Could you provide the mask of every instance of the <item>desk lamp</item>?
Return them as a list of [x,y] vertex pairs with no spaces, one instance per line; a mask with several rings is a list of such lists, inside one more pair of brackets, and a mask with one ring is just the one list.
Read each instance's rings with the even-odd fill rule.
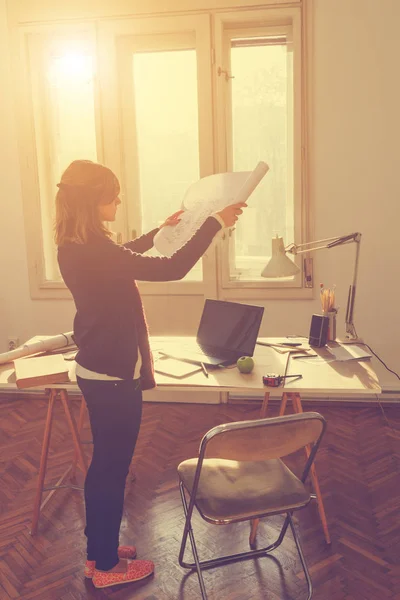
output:
[[346,338],[352,340],[356,340],[357,336],[353,320],[356,289],[356,283],[358,271],[359,254],[361,237],[361,233],[357,232],[348,235],[340,236],[297,245],[293,243],[285,247],[282,238],[277,236],[272,241],[272,256],[260,275],[265,278],[277,278],[294,276],[300,271],[299,267],[287,256],[288,253],[295,255],[314,251],[327,248],[332,248],[341,245],[356,242],[356,247],[355,262],[352,282],[349,289],[346,312],[345,324],[346,328]]

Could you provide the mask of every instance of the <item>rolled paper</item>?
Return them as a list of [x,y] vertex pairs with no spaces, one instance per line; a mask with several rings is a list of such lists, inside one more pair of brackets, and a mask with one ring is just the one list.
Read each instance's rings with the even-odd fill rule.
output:
[[249,197],[265,175],[269,171],[269,167],[264,161],[260,161],[255,168],[250,174],[248,178],[242,187],[239,191],[235,199],[234,203],[245,202]]
[[35,340],[31,342],[28,342],[11,351],[0,354],[0,364],[14,361],[14,360],[22,357],[44,352],[55,350],[70,346],[75,345],[73,338],[73,332],[66,333],[48,337],[42,340]]

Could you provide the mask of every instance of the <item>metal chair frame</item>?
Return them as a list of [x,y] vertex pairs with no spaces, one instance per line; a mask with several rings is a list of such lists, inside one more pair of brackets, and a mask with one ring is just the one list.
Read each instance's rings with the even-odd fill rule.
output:
[[[307,504],[288,512],[284,510],[251,515],[245,518],[235,519],[228,519],[218,522],[207,518],[198,510],[202,518],[208,522],[215,524],[227,524],[255,519],[280,514],[287,514],[276,542],[261,549],[255,549],[235,554],[227,555],[208,560],[200,561],[191,522],[192,513],[196,504],[196,496],[200,478],[202,466],[205,456],[208,442],[216,435],[237,429],[252,429],[256,427],[267,427],[289,422],[306,420],[312,418],[320,420],[322,424],[322,429],[318,439],[314,442],[307,460],[300,480],[304,484],[308,476],[326,428],[326,421],[319,413],[303,413],[280,417],[261,419],[253,421],[236,422],[220,425],[208,431],[203,438],[200,445],[199,456],[191,493],[184,487],[183,481],[180,481],[180,491],[185,517],[185,523],[179,556],[179,564],[186,569],[196,569],[203,600],[207,600],[207,593],[205,587],[202,570],[238,561],[265,556],[280,546],[284,538],[288,528],[290,526],[308,586],[308,595],[307,600],[311,600],[313,591],[311,579],[301,545],[292,517],[294,511],[303,509]],[[190,540],[194,562],[190,563],[183,560],[188,536]],[[185,496],[189,494],[189,503]],[[316,496],[310,494],[310,498]]]

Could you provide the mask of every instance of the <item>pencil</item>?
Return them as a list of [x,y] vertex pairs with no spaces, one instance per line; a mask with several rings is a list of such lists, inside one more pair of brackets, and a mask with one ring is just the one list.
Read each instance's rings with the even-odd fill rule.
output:
[[325,288],[321,282],[320,287],[320,293],[321,307],[323,312],[326,313],[330,312],[335,311],[335,289],[336,285],[333,286],[333,288]]
[[209,376],[209,374],[204,364],[204,363],[201,362],[200,364],[203,372],[206,377],[208,378]]

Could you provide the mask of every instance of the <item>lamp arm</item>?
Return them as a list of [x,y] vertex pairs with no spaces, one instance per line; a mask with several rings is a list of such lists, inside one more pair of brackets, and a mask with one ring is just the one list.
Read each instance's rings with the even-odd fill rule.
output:
[[[361,233],[356,232],[343,236],[338,236],[305,243],[296,245],[297,244],[291,244],[286,247],[284,251],[295,255],[308,252],[316,250],[335,247],[335,246],[354,242],[359,242],[361,238]],[[323,244],[315,247],[307,247],[315,244]]]
[[355,264],[354,268],[352,284],[350,285],[346,310],[345,327],[346,325],[346,336],[352,339],[356,339],[357,336],[354,324],[354,310],[356,291],[356,285],[358,273],[359,257],[361,234],[359,234],[358,238],[353,241],[357,242],[356,249]]
[[[357,339],[357,336],[354,324],[354,311],[358,270],[361,233],[356,232],[347,235],[315,241],[297,245],[291,244],[285,248],[285,252],[290,253],[295,255],[310,252],[317,250],[331,248],[349,243],[356,243],[356,249],[355,262],[352,282],[349,289],[346,311],[345,323],[346,337],[353,340]],[[322,244],[314,247],[308,247],[316,244]]]

